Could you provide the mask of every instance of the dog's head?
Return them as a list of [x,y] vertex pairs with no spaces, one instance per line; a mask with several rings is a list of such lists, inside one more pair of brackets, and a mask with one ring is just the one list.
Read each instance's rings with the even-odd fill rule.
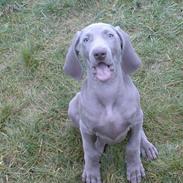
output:
[[118,27],[113,27],[112,25],[101,23],[95,23],[97,24],[92,24],[86,27],[80,31],[76,33],[67,53],[64,68],[65,73],[70,75],[76,79],[82,79],[82,70],[80,62],[80,58],[87,62],[88,71],[91,73],[94,78],[103,82],[111,79],[119,66],[127,75],[133,72],[140,66],[141,62],[130,42],[129,36],[123,31]]

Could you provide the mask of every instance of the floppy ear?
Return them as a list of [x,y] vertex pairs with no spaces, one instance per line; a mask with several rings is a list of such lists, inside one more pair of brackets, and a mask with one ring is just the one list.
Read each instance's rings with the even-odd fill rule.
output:
[[121,41],[122,49],[122,60],[121,64],[122,70],[128,74],[129,74],[135,71],[140,67],[141,63],[141,61],[135,50],[132,46],[131,42],[130,41],[129,35],[125,32],[118,26],[114,28],[116,29],[118,35],[119,35]]
[[75,35],[69,48],[67,53],[65,61],[64,68],[63,68],[65,73],[73,77],[74,79],[79,80],[82,78],[82,70],[79,60],[79,53],[76,49],[79,42],[80,34],[79,30]]

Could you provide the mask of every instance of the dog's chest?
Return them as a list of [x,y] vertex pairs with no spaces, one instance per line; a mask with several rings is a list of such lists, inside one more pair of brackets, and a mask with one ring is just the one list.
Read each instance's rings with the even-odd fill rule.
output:
[[[95,134],[110,143],[117,142],[121,140],[125,137],[131,126],[134,121],[136,114],[138,106],[136,98],[136,92],[135,88],[130,85],[130,91],[127,86],[124,93],[122,88],[116,86],[118,85],[114,85],[108,89],[100,91],[100,93],[98,89],[94,94],[85,92],[84,91],[80,101],[81,103],[81,111],[80,111],[82,123],[87,127],[90,132]],[[114,90],[111,88],[115,88]]]
[[129,129],[130,124],[126,116],[122,115],[122,111],[118,110],[115,108],[109,107],[104,110],[103,111],[99,117],[98,123],[93,130],[96,134],[98,136],[109,142],[116,142],[122,140],[126,135]]
[[129,131],[130,125],[131,124],[129,120],[132,114],[131,112],[125,110],[120,107],[114,107],[109,105],[109,106],[105,108],[99,107],[93,114],[94,110],[90,110],[92,111],[91,114],[89,109],[85,111],[86,117],[87,115],[87,120],[84,120],[83,123],[85,123],[85,121],[87,126],[90,130],[90,131],[104,140],[108,143],[113,143],[118,142],[126,137],[127,132]]

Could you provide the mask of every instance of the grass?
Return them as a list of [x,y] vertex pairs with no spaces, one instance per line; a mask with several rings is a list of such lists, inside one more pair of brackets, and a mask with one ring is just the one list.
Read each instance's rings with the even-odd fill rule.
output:
[[[183,183],[183,65],[183,4],[181,0],[157,0],[153,1],[137,0],[96,1],[78,0],[38,0],[30,1],[20,0],[16,1],[10,0],[6,1],[2,0],[0,4],[0,183],[35,183],[48,182],[79,183],[82,171],[83,161],[83,155],[80,136],[78,132],[70,127],[67,112],[68,103],[80,87],[80,83],[72,80],[63,74],[62,69],[66,52],[73,35],[76,31],[93,22],[105,22],[120,26],[129,33],[134,46],[142,59],[143,67],[132,78],[140,90],[142,107],[145,115],[144,126],[149,138],[159,149],[159,159],[152,162],[143,161],[147,176],[142,182],[147,183]],[[102,157],[102,176],[105,183],[111,183],[126,182],[124,162],[124,143],[110,146]]]

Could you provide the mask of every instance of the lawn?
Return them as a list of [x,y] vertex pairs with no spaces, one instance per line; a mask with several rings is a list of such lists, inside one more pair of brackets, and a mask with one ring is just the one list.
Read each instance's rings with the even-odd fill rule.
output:
[[[159,151],[159,158],[155,161],[150,162],[143,160],[146,173],[146,178],[141,182],[146,183],[183,183],[183,177],[183,2],[179,0],[114,0],[97,0],[16,0],[0,0],[0,183],[80,183],[83,164],[83,155],[80,134],[69,125],[67,114],[68,103],[79,89],[81,84],[64,75],[63,70],[64,59],[73,35],[76,31],[93,22],[104,22],[119,26],[129,33],[133,44],[142,61],[143,65],[132,77],[141,94],[141,102],[144,113],[144,128],[150,140],[155,144]],[[120,144],[109,146],[102,157],[101,164],[102,176],[104,183],[119,183],[126,182],[124,155],[125,142]]]

